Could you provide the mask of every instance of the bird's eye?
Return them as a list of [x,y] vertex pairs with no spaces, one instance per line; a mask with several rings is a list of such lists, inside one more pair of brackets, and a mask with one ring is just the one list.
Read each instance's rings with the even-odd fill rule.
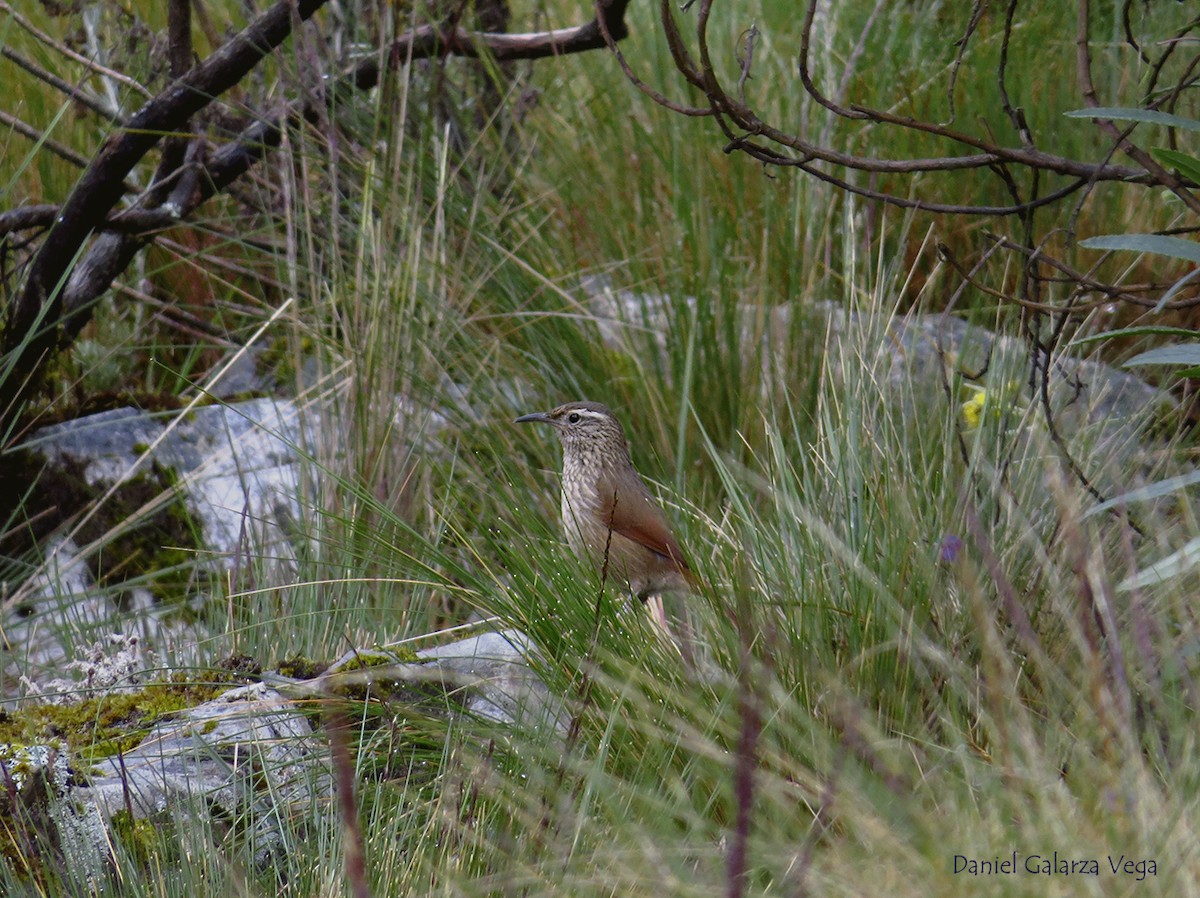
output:
[[581,416],[577,413],[571,413],[568,417],[568,422],[573,424],[577,423],[581,420]]

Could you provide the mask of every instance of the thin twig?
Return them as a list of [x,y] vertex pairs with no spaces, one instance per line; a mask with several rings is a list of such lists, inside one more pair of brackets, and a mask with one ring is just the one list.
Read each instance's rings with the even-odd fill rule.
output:
[[56,52],[105,77],[131,88],[146,98],[153,97],[153,92],[129,76],[106,67],[83,55],[72,50],[36,27],[27,19],[15,11],[6,0],[0,0],[0,9],[8,13],[15,22],[37,40]]
[[[1122,150],[1144,168],[1155,182],[1167,188],[1194,213],[1200,214],[1200,198],[1183,186],[1183,182],[1172,173],[1161,166],[1146,152],[1135,145],[1121,134],[1121,129],[1109,119],[1094,119],[1103,129],[1117,140]],[[1089,33],[1089,0],[1078,0],[1076,41],[1077,73],[1086,105],[1090,108],[1097,108],[1101,105],[1098,99],[1091,73],[1091,51]]]
[[[1040,261],[1063,273],[1067,282],[1076,285],[1080,289],[1104,293],[1103,298],[1073,306],[1073,311],[1080,314],[1102,307],[1115,301],[1121,301],[1149,308],[1159,307],[1161,301],[1155,297],[1144,297],[1136,295],[1135,291],[1150,292],[1163,289],[1166,285],[1146,284],[1131,285],[1121,288],[1096,280],[1043,251],[1029,248],[1000,235],[985,232],[984,237],[1002,247],[1028,256],[1037,255]],[[1035,309],[1051,312],[1062,311],[1062,305],[1024,300],[1019,297],[1011,297],[1017,302]],[[1187,309],[1200,304],[1200,296],[1190,299],[1174,300],[1164,305],[1165,309]]]
[[956,51],[955,58],[951,66],[947,86],[947,98],[949,113],[948,118],[943,124],[947,125],[952,124],[956,116],[956,108],[955,93],[959,72],[963,63],[970,40],[978,28],[988,4],[988,0],[973,0],[972,10],[963,34],[955,43]]
[[746,81],[750,79],[752,66],[755,43],[759,33],[757,27],[753,24],[744,34],[744,42],[745,50],[744,55],[739,57],[739,64],[740,72],[737,84],[737,88],[740,101],[744,104],[746,103],[745,90]]
[[125,123],[125,118],[117,111],[110,108],[101,100],[77,85],[73,85],[61,78],[20,55],[10,47],[0,47],[0,54],[36,78],[62,93],[73,101],[91,110],[115,125],[122,127]]
[[671,100],[647,84],[635,74],[617,45],[617,35],[613,32],[605,18],[599,14],[602,0],[596,0],[597,20],[600,33],[607,47],[613,54],[626,77],[637,89],[649,97],[657,104],[681,115],[692,117],[701,117],[711,115],[713,111],[707,107],[692,106]]
[[1013,31],[1015,16],[1019,0],[1009,0],[1005,16],[1004,28],[997,68],[997,81],[1002,107],[1017,133],[1023,145],[1027,148],[1033,148],[1034,142],[1023,111],[1013,105],[1008,92],[1006,76],[1010,44]]
[[33,126],[4,110],[0,110],[0,124],[6,125],[14,131],[29,139],[59,157],[81,169],[85,169],[90,164],[90,160],[61,143],[50,138],[41,130]]

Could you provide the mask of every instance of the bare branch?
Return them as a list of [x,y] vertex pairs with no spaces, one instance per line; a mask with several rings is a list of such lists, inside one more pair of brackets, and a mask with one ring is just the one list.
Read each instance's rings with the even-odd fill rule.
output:
[[431,25],[421,26],[403,35],[379,53],[361,61],[346,78],[347,83],[360,90],[373,89],[379,82],[381,71],[380,59],[385,60],[388,69],[396,68],[410,59],[448,56],[477,57],[485,53],[499,62],[540,59],[600,49],[607,46],[602,29],[607,29],[615,40],[623,39],[629,33],[623,17],[630,0],[599,0],[596,4],[597,19],[576,26],[533,33],[474,32],[460,27],[444,28]]
[[687,49],[681,34],[678,29],[672,4],[672,0],[660,0],[660,16],[664,29],[664,34],[675,65],[688,83],[699,89],[703,89],[703,84],[699,70]]
[[950,124],[954,121],[956,114],[956,105],[955,94],[958,78],[966,53],[971,38],[977,30],[987,6],[987,0],[973,0],[972,11],[963,34],[955,43],[957,49],[955,57],[951,67],[947,85],[947,99],[949,112],[947,120],[944,124]]
[[[124,191],[123,178],[163,135],[181,126],[194,114],[245,76],[265,55],[280,44],[291,31],[293,14],[300,20],[310,17],[326,0],[296,0],[295,6],[288,0],[280,0],[263,15],[183,77],[176,80],[130,119],[128,127],[114,134],[84,172],[62,208],[59,220],[35,255],[25,285],[10,314],[4,337],[5,349],[12,350],[21,344],[37,319],[44,315],[43,304],[51,302],[45,320],[56,321],[59,303],[57,289],[90,233],[99,227]],[[40,356],[52,341],[48,334],[23,350]]]
[[[184,77],[192,64],[191,11],[191,0],[170,0],[168,8],[168,30],[170,74],[175,80]],[[182,165],[188,143],[184,137],[172,135],[164,139],[161,157],[143,206],[149,208],[159,205],[174,176]],[[178,131],[188,130],[188,122],[184,121],[175,126]]]
[[[613,33],[604,17],[598,13],[597,21],[601,35],[606,45],[613,53],[624,74],[637,89],[652,99],[655,103],[679,114],[691,117],[700,117],[712,114],[710,108],[690,106],[671,100],[642,81],[632,70],[616,43],[620,35]],[[600,4],[599,0],[596,5],[599,12]]]
[[[155,231],[177,226],[180,222],[177,217],[164,210],[146,210],[131,209],[108,216],[103,225],[104,230],[132,233]],[[0,213],[0,236],[11,233],[51,227],[59,216],[61,207],[51,204],[38,204],[10,210]]]
[[1006,11],[999,63],[997,69],[997,83],[1003,109],[1021,140],[1023,147],[1032,148],[1034,143],[1022,109],[1014,107],[1008,93],[1006,76],[1010,44],[1013,32],[1014,20],[1019,0],[1010,0]]
[[1133,0],[1123,0],[1122,7],[1122,22],[1127,44],[1137,52],[1141,62],[1147,65],[1151,65],[1151,60],[1134,37],[1132,29],[1132,25],[1131,8]]
[[0,110],[0,122],[23,136],[44,147],[55,155],[80,168],[87,168],[90,160],[66,146],[48,137],[43,131],[5,111]]
[[170,66],[170,73],[173,78],[183,77],[192,64],[191,13],[191,0],[169,0],[168,11],[168,38]]
[[[1142,166],[1154,182],[1167,187],[1194,213],[1200,214],[1200,201],[1179,179],[1156,163],[1149,154],[1130,142],[1113,121],[1101,119],[1094,119],[1098,124],[1118,142],[1119,148]],[[1078,0],[1076,45],[1078,74],[1085,103],[1090,108],[1100,107],[1091,74],[1089,27],[1089,0]]]
[[[187,143],[174,135],[187,128],[190,118],[235,84],[289,35],[295,24],[311,16],[326,0],[280,0],[229,42],[181,76],[144,106],[89,164],[62,208],[39,206],[0,214],[0,233],[51,227],[32,259],[23,289],[10,309],[4,332],[4,349],[19,353],[14,370],[33,372],[58,344],[72,340],[90,317],[93,303],[155,234],[178,223],[215,194],[231,186],[280,142],[283,124],[318,121],[337,92],[319,91],[249,125],[236,141],[211,152],[202,138]],[[393,42],[385,51],[388,69],[418,57],[491,54],[498,60],[543,58],[600,48],[628,33],[623,17],[629,0],[599,0],[596,20],[575,27],[528,34],[475,33],[455,26],[418,28]],[[166,144],[155,180],[132,207],[116,214],[113,210],[125,189],[121,179],[165,136]],[[171,10],[171,64],[177,72],[190,58],[189,0],[173,0]],[[379,56],[360,63],[337,83],[340,89],[373,88],[381,73]],[[0,385],[0,414],[10,414],[23,385],[13,378]]]
[[801,32],[798,64],[802,84],[806,92],[823,107],[841,117],[848,118],[862,118],[863,116],[841,106],[823,95],[817,88],[813,80],[809,62],[812,30],[818,0],[809,0],[805,12],[805,16]]
[[[985,233],[987,239],[1000,247],[1031,257],[1063,273],[1066,283],[1076,285],[1079,289],[1103,294],[1101,298],[1085,303],[1076,303],[1071,306],[1071,312],[1082,314],[1118,301],[1125,302],[1147,308],[1154,308],[1161,304],[1157,297],[1137,295],[1141,292],[1156,293],[1166,288],[1168,284],[1135,284],[1118,287],[1100,281],[1072,267],[1041,250],[1020,245],[1000,235]],[[1165,309],[1179,310],[1200,306],[1200,296],[1170,301],[1161,307]],[[1016,298],[1021,304],[1034,310],[1058,313],[1065,311],[1061,304],[1031,302]]]
[[39,80],[59,91],[75,102],[87,108],[116,125],[124,125],[124,117],[89,92],[78,86],[73,85],[18,54],[8,46],[0,47],[0,54]]
[[1077,180],[1050,194],[1035,200],[1002,206],[967,205],[907,198],[857,185],[814,166],[811,159],[796,159],[782,156],[771,148],[758,145],[747,139],[738,139],[725,146],[725,152],[743,151],[755,158],[769,164],[795,167],[835,187],[865,198],[880,201],[899,208],[914,209],[930,212],[961,215],[1002,216],[1016,215],[1028,210],[1051,205],[1085,186],[1085,181]]
[[[713,113],[729,141],[725,151],[743,151],[768,164],[794,166],[815,174],[807,165],[814,159],[845,169],[886,174],[908,174],[989,168],[1002,161],[1095,183],[1102,181],[1156,183],[1155,177],[1144,170],[1108,164],[1097,165],[1039,151],[1032,146],[1008,147],[944,126],[857,105],[843,106],[822,94],[813,81],[809,67],[809,51],[816,0],[808,0],[798,62],[803,87],[821,106],[844,118],[887,124],[934,135],[955,144],[983,151],[972,155],[953,155],[902,160],[867,157],[840,152],[824,144],[810,142],[765,123],[743,103],[733,100],[720,85],[708,56],[705,31],[712,0],[700,6],[698,30],[701,58],[699,71],[693,68],[678,39],[672,36],[674,24],[668,1],[661,5],[662,20],[677,66],[681,60],[690,67],[682,73],[706,92]],[[934,203],[915,203],[891,194],[865,192],[896,205],[940,211],[959,211],[971,214],[1012,214],[1025,206],[997,207],[1005,212],[992,212],[990,207],[967,207]],[[760,138],[797,153],[798,157],[770,149],[752,138]],[[823,179],[840,185],[846,181],[822,174]],[[660,96],[651,89],[642,88],[649,96]]]
[[[1198,22],[1194,20],[1178,30],[1173,39],[1164,42],[1165,47],[1159,59],[1154,62],[1150,75],[1146,82],[1143,104],[1150,108],[1171,108],[1180,93],[1193,80],[1190,76],[1197,61],[1194,57],[1186,75],[1180,78],[1166,99],[1155,102],[1154,97],[1158,90],[1158,82],[1167,63],[1178,48],[1183,45],[1190,31],[1194,30]],[[1137,47],[1141,57],[1145,60],[1145,55],[1141,48]],[[1128,19],[1125,25],[1128,29]]]
[[[1122,146],[1142,167],[1114,165],[1109,158],[1099,164],[1060,156],[1037,150],[1022,111],[1008,99],[1004,78],[1008,42],[1014,32],[1015,1],[1006,4],[1005,35],[999,77],[1005,111],[1019,136],[1021,146],[1005,146],[992,137],[978,137],[942,124],[919,120],[825,96],[818,88],[811,72],[811,39],[817,0],[807,2],[800,37],[798,64],[803,89],[821,106],[840,118],[903,128],[943,139],[957,151],[929,158],[897,159],[855,155],[837,150],[824,137],[816,143],[786,132],[762,120],[747,105],[743,89],[744,77],[739,78],[736,101],[721,86],[708,54],[707,29],[713,0],[700,3],[697,27],[699,63],[693,61],[678,32],[670,0],[660,0],[660,16],[674,63],[687,81],[705,91],[711,112],[728,141],[725,152],[743,152],[766,164],[796,167],[836,186],[901,207],[958,214],[1021,215],[1103,181],[1154,185],[1172,177],[1143,153],[1126,143]],[[1006,206],[981,205],[975,206],[912,199],[896,193],[858,187],[814,163],[851,171],[905,175],[989,168],[1002,179],[1015,202]],[[1050,173],[1074,179],[1072,183],[1042,199],[1037,197],[1038,172]],[[1008,165],[1033,172],[1033,195],[1020,197]],[[661,94],[636,79],[622,60],[622,67],[638,88],[664,106],[680,111],[679,104],[664,99]],[[960,55],[988,5],[980,1],[973,7],[971,24],[958,43]],[[702,114],[698,108],[687,107],[685,114]],[[743,76],[747,73],[744,61],[739,68]],[[978,151],[962,155],[962,149]]]
[[56,41],[14,10],[6,0],[0,0],[0,9],[7,13],[19,26],[40,42],[56,52],[94,72],[124,85],[148,98],[153,94],[133,78],[99,64],[85,56]]

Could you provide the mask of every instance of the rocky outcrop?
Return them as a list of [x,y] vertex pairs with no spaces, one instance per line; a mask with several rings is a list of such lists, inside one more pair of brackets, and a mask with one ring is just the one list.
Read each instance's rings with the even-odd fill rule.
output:
[[[0,829],[15,835],[9,851],[68,872],[69,879],[94,886],[107,876],[113,829],[148,820],[156,828],[203,816],[218,831],[232,821],[250,821],[241,837],[250,840],[254,855],[263,865],[287,845],[282,823],[322,806],[332,807],[333,778],[321,714],[322,703],[384,699],[384,706],[401,694],[407,708],[417,702],[424,714],[465,716],[484,724],[547,730],[550,738],[564,738],[568,720],[562,703],[551,695],[530,666],[535,650],[522,632],[510,630],[484,633],[415,653],[372,648],[354,652],[307,678],[266,671],[234,672],[239,665],[227,663],[220,679],[249,678],[256,681],[221,691],[211,682],[194,683],[197,694],[217,693],[206,701],[155,716],[166,692],[177,695],[181,681],[163,685],[126,639],[111,640],[112,656],[98,651],[77,663],[74,672],[91,682],[60,680],[42,694],[42,703],[9,714],[32,713],[49,704],[64,716],[38,714],[48,730],[61,731],[72,715],[72,702],[87,701],[84,719],[110,719],[100,711],[106,699],[123,698],[122,709],[137,708],[146,713],[121,714],[102,731],[89,730],[87,743],[74,747],[61,739],[27,744],[0,744],[0,772],[9,789],[0,791]],[[112,746],[111,753],[96,756],[97,745]],[[159,717],[146,727],[146,714]]]

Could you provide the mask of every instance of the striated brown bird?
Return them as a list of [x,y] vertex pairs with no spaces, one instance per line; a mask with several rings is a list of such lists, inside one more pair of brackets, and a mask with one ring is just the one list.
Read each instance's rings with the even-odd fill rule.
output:
[[664,515],[633,465],[622,425],[607,407],[597,402],[570,402],[547,412],[527,414],[517,418],[515,423],[538,422],[554,426],[563,448],[561,515],[565,536],[571,548],[616,582],[627,583],[631,592],[642,600],[665,592],[684,591],[698,584]]

